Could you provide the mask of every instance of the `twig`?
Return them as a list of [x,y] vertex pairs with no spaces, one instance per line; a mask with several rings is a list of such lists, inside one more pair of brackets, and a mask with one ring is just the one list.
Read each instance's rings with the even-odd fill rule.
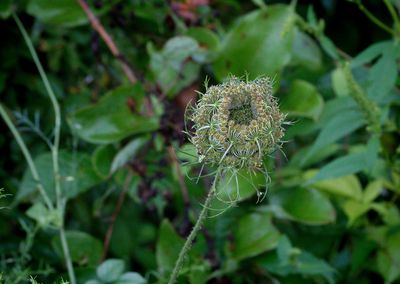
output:
[[131,83],[136,83],[137,79],[133,71],[129,65],[125,61],[123,56],[114,42],[111,37],[104,28],[98,19],[93,13],[90,9],[85,0],[77,0],[80,5],[86,14],[94,30],[98,32],[110,50],[114,57],[120,61],[122,69],[128,78]]
[[168,146],[167,150],[171,161],[174,166],[175,167],[178,179],[179,186],[183,197],[185,207],[188,208],[190,207],[190,200],[188,192],[188,190],[184,181],[184,178],[181,171],[177,156],[175,150],[172,146]]
[[120,193],[117,202],[116,206],[112,215],[111,218],[106,234],[103,245],[103,252],[101,260],[101,262],[105,260],[108,252],[110,242],[112,237],[114,224],[119,214],[123,204],[131,181],[133,177],[133,173],[129,170],[129,172],[124,182],[122,191]]

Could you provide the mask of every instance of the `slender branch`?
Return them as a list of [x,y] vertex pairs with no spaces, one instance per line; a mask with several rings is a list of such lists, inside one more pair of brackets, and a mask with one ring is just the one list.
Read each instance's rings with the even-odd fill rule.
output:
[[106,234],[104,241],[103,248],[103,252],[101,260],[101,262],[105,260],[108,252],[110,242],[112,237],[113,229],[116,219],[119,214],[125,199],[128,189],[133,177],[133,175],[131,171],[130,170],[124,182],[123,188],[120,194],[119,195],[116,206],[112,215],[111,218]]
[[168,284],[174,284],[177,279],[185,257],[190,249],[192,244],[202,226],[205,219],[207,215],[209,207],[214,196],[215,196],[216,186],[219,179],[220,170],[218,170],[215,177],[204,204],[199,216],[192,230],[180,252],[174,268],[169,280]]
[[185,206],[190,208],[190,200],[187,187],[185,183],[184,178],[182,174],[178,160],[175,149],[174,150],[173,146],[168,146],[167,150],[169,155],[170,159],[174,166],[177,174],[179,186],[181,191]]
[[52,104],[55,115],[54,136],[54,141],[51,149],[53,166],[53,172],[55,183],[55,187],[57,208],[62,211],[62,218],[59,231],[63,250],[66,264],[71,284],[76,284],[76,280],[71,258],[67,241],[66,242],[64,227],[64,219],[65,203],[62,196],[59,167],[59,146],[60,142],[61,120],[61,113],[59,104],[48,79],[30,39],[26,31],[18,17],[14,12],[13,17],[16,22],[18,27],[22,34],[43,82]]
[[358,6],[361,11],[374,23],[382,29],[391,34],[392,35],[394,35],[394,31],[380,20],[371,13],[361,2],[362,1],[357,1]]
[[33,178],[37,184],[38,189],[43,198],[48,209],[53,210],[54,208],[52,203],[48,195],[44,189],[41,183],[40,178],[36,166],[33,161],[32,157],[29,151],[20,134],[12,122],[10,118],[4,108],[2,104],[0,104],[0,113],[3,119],[9,128],[17,142],[27,162]]
[[120,61],[122,69],[128,78],[131,83],[136,83],[137,79],[133,71],[129,65],[124,61],[123,57],[118,48],[111,37],[104,28],[98,19],[93,13],[88,5],[85,0],[77,0],[80,5],[86,14],[93,28],[102,38],[110,50],[113,55]]
[[400,28],[400,23],[399,18],[397,14],[395,9],[392,4],[389,0],[383,0],[383,1],[386,6],[388,10],[391,15],[392,18],[395,23],[395,27],[396,29]]

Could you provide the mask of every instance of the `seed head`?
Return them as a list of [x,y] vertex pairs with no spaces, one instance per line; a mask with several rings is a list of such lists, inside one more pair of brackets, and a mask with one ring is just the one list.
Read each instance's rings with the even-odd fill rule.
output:
[[200,162],[236,169],[247,169],[254,170],[262,168],[262,160],[264,156],[270,154],[281,145],[281,139],[284,133],[282,126],[285,116],[279,110],[277,100],[272,95],[272,84],[270,78],[266,77],[247,82],[242,81],[234,76],[222,84],[209,87],[194,108],[190,118],[194,123],[194,133],[191,139],[198,152]]

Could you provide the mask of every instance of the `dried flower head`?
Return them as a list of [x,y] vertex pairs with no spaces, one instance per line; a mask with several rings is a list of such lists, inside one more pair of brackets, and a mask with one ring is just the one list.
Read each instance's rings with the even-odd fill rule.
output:
[[200,162],[217,165],[229,169],[241,169],[256,170],[262,168],[262,160],[264,156],[270,154],[281,145],[281,139],[284,133],[282,125],[286,116],[279,111],[277,100],[272,95],[272,81],[267,77],[245,82],[233,76],[225,83],[207,88],[192,112],[190,118],[194,123],[194,133],[191,139],[197,150]]

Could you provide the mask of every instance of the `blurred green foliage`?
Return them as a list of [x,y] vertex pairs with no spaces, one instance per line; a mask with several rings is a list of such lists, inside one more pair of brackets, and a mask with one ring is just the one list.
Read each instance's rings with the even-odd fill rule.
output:
[[[44,190],[53,202],[56,198],[55,178],[60,180],[66,211],[47,208],[37,190],[37,183],[7,125],[1,122],[0,213],[0,283],[59,283],[68,277],[58,227],[65,222],[66,237],[78,283],[166,283],[180,249],[200,209],[209,181],[207,175],[213,169],[199,169],[195,151],[182,132],[191,129],[185,122],[185,109],[188,102],[196,100],[205,80],[211,85],[222,81],[231,74],[251,79],[266,75],[274,78],[274,93],[291,123],[287,128],[283,150],[264,159],[271,178],[267,192],[262,174],[254,176],[240,175],[237,182],[227,177],[218,184],[223,193],[213,203],[214,217],[208,219],[184,264],[178,283],[400,283],[400,106],[399,77],[400,41],[399,6],[398,1],[293,1],[190,0],[185,1],[139,0],[88,0],[89,7],[121,51],[116,58],[92,26],[78,0],[1,0],[0,5],[0,28],[2,32],[0,55],[0,82],[1,104],[21,134],[31,154]],[[54,177],[52,155],[48,148],[54,136],[54,116],[51,103],[23,39],[11,15],[15,10],[27,29],[61,106],[62,120],[60,154],[60,176]],[[134,83],[121,68],[122,63],[129,65],[138,79]],[[268,194],[260,204],[257,192]],[[207,176],[196,181],[201,172]]]

